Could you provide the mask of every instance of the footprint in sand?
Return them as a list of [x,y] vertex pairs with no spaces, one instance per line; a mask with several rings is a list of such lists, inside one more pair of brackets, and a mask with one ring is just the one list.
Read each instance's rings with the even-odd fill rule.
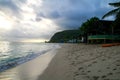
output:
[[99,78],[99,76],[93,76],[93,80],[98,80]]
[[116,60],[116,62],[120,62],[120,60]]
[[84,67],[80,67],[79,69],[78,67],[78,70],[82,70],[83,68]]
[[70,65],[74,65],[73,66],[75,65],[75,61],[72,61]]
[[105,61],[107,59],[102,59],[102,61]]
[[93,64],[89,64],[88,67],[91,67],[92,65]]
[[102,78],[106,78],[108,76],[104,75],[102,76],[100,77]]
[[106,75],[113,75],[113,73],[109,73]]
[[98,72],[103,72],[100,70],[98,70]]
[[116,66],[120,66],[120,64],[116,64]]
[[103,79],[106,80],[111,80],[109,79]]
[[90,77],[91,76],[87,76],[85,77],[89,79]]
[[97,61],[93,61],[93,64],[97,63]]
[[118,69],[116,68],[113,69],[114,71]]
[[90,73],[92,71],[87,71],[87,73]]
[[108,57],[108,59],[111,59],[111,57]]
[[81,75],[87,75],[87,73],[83,70],[82,72],[81,70]]
[[82,73],[86,72],[84,71],[83,69]]
[[85,55],[80,55],[83,56]]
[[110,67],[106,67],[106,69],[110,69]]
[[77,73],[76,71],[74,74],[75,77],[79,75],[78,71]]

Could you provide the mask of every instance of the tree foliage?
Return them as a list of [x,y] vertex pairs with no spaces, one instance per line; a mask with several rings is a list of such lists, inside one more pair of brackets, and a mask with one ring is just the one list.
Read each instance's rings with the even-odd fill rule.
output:
[[80,31],[84,33],[85,34],[92,30],[94,30],[96,26],[94,25],[97,25],[97,21],[99,21],[99,18],[95,17],[92,17],[92,18],[83,23],[80,28]]
[[112,33],[117,32],[117,34],[120,30],[120,26],[119,28],[120,22],[120,0],[119,2],[111,3],[108,4],[112,6],[116,8],[112,10],[105,14],[102,18],[104,19],[106,17],[113,15],[115,16],[115,20],[113,24],[111,26],[115,28],[112,28]]
[[113,15],[115,15],[116,19],[120,18],[120,2],[116,2],[114,3],[110,3],[108,4],[112,6],[116,8],[112,10],[105,14],[102,18],[104,19],[106,17]]

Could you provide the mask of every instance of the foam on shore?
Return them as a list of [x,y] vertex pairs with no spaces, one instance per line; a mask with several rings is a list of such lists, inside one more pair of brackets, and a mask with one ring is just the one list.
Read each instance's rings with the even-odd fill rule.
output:
[[50,62],[55,55],[56,54],[56,50],[52,50],[48,52],[32,60],[18,66],[14,68],[7,70],[4,72],[0,73],[0,80],[36,80],[37,77],[41,74],[42,74],[42,73],[47,67]]

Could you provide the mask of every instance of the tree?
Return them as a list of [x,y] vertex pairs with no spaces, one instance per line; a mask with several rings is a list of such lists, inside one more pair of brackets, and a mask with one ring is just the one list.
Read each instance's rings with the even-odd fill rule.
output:
[[[103,20],[106,17],[113,15],[115,16],[115,20],[114,22],[113,25],[111,25],[112,26],[112,34],[115,34],[115,30],[120,30],[119,24],[120,25],[120,2],[115,2],[115,3],[109,3],[109,5],[110,5],[116,8],[110,11],[104,15],[102,18]],[[115,28],[116,28],[116,29]],[[114,30],[115,29],[115,30]],[[117,31],[118,32],[118,31]]]
[[96,17],[92,17],[92,18],[83,23],[80,28],[79,28],[81,33],[83,34],[84,38],[84,42],[88,43],[87,42],[87,40],[89,33],[90,32],[94,30],[97,32],[98,31],[94,29],[98,29],[95,27],[97,27],[97,23],[99,20],[100,19]]
[[117,3],[110,3],[108,4],[114,7],[116,7],[116,9],[112,10],[105,14],[102,18],[103,19],[106,17],[113,15],[115,15],[117,21],[118,18],[120,18],[120,2],[115,2]]
[[86,34],[94,29],[95,29],[96,26],[94,25],[97,25],[96,22],[99,21],[99,18],[95,17],[92,17],[92,18],[88,20],[81,25],[80,30],[83,34]]

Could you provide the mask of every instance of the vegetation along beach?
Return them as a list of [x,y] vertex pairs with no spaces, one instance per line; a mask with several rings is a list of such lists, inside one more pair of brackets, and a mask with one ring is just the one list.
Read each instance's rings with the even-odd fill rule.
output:
[[104,0],[99,0],[101,1],[93,0],[52,0],[54,1],[46,0],[1,0],[0,3],[0,80],[120,80],[120,22],[120,0],[110,0],[112,1]]

